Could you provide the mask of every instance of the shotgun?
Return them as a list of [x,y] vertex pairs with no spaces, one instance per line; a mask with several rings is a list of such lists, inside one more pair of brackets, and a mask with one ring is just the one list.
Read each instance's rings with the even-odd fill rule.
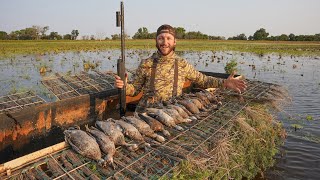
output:
[[[124,24],[124,6],[122,1],[121,0],[120,9],[120,13],[118,10],[116,13],[116,25],[117,27],[121,27],[121,57],[117,62],[117,73],[120,78],[125,82],[126,82],[125,71],[125,43]],[[121,89],[118,89],[120,106],[120,117],[125,116],[126,110],[126,84],[123,85],[125,86]]]

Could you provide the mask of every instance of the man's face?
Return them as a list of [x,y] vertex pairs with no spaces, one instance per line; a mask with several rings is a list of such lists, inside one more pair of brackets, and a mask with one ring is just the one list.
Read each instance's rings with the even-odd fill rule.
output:
[[164,56],[168,55],[173,52],[174,49],[176,44],[176,40],[175,40],[174,36],[168,33],[162,33],[158,35],[156,39],[156,47],[157,47],[159,52]]

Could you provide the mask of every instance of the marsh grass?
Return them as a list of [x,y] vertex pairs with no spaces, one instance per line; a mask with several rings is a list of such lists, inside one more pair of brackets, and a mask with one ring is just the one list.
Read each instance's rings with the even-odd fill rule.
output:
[[[194,40],[177,40],[177,51],[228,51],[251,52],[263,56],[269,53],[276,53],[280,55],[305,55],[320,56],[320,42],[286,42],[256,41],[230,41]],[[22,55],[37,54],[41,55],[49,53],[57,53],[71,51],[100,51],[112,49],[120,49],[120,41],[113,40],[97,41],[67,41],[69,40],[61,41],[21,41],[17,40],[11,41],[2,41],[0,43],[0,57],[13,57],[17,55]],[[126,49],[141,49],[145,50],[156,49],[154,40],[126,40]]]
[[244,179],[253,179],[260,172],[262,177],[264,171],[275,163],[274,155],[278,152],[279,145],[283,144],[283,139],[286,135],[281,123],[275,120],[268,110],[270,106],[268,104],[252,103],[246,109],[242,110],[239,116],[229,123],[228,127],[225,127],[223,135],[216,139],[216,143],[213,149],[209,150],[209,157],[203,158],[195,157],[191,156],[180,165],[176,170],[172,179]]

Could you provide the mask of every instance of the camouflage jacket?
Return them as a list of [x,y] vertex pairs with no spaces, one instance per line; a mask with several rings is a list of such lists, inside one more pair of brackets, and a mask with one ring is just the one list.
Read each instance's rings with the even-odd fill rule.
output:
[[[126,87],[126,94],[130,96],[136,96],[142,91],[144,94],[142,98],[139,103],[140,106],[147,106],[151,96],[155,102],[165,101],[171,98],[173,94],[174,74],[174,69],[175,61],[177,58],[178,64],[178,71],[177,94],[178,96],[182,94],[182,89],[186,79],[190,80],[198,85],[203,88],[218,87],[222,87],[223,81],[225,80],[204,75],[198,71],[189,63],[184,59],[175,54],[175,53],[169,57],[167,56],[163,56],[158,53],[154,53],[149,59],[143,60],[137,69],[135,76],[132,83],[128,83]],[[155,74],[154,85],[154,90],[153,92],[150,84],[152,67],[154,60],[158,62],[157,63]]]

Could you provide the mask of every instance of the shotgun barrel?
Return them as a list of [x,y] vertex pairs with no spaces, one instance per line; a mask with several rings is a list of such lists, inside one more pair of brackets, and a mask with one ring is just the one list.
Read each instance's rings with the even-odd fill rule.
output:
[[[118,59],[117,66],[117,72],[119,77],[125,82],[126,82],[125,71],[125,43],[124,24],[124,6],[122,0],[120,6],[120,11],[116,12],[116,23],[117,27],[121,26],[121,35],[120,33],[121,39],[121,57],[122,58]],[[119,94],[120,110],[120,117],[125,116],[126,108],[126,85],[125,83],[123,88],[118,90]]]

